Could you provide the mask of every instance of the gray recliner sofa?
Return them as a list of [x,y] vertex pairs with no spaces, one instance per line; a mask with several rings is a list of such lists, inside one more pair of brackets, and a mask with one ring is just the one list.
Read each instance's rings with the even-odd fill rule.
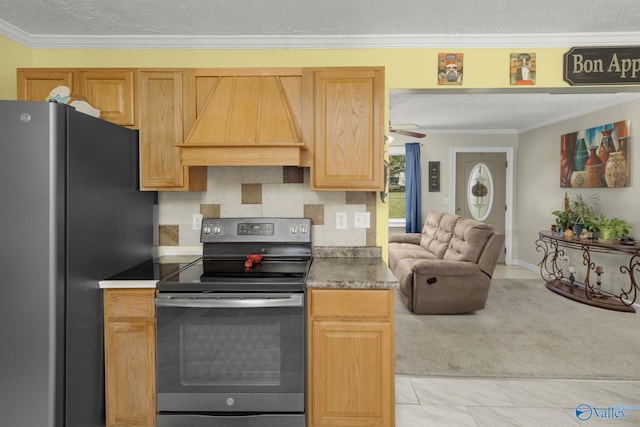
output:
[[390,234],[389,239],[389,267],[400,283],[399,293],[407,307],[415,314],[461,314],[483,309],[488,295],[491,279],[500,255],[504,248],[504,234],[496,233],[489,224],[449,213],[429,212],[427,216],[421,233],[410,233]]

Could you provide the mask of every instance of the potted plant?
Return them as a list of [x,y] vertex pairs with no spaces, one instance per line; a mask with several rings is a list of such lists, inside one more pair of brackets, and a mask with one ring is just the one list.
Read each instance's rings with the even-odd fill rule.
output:
[[591,215],[584,218],[583,229],[581,234],[581,238],[593,239],[595,237],[595,233],[599,231],[600,218],[604,217],[602,214],[601,217],[596,217],[595,215]]
[[594,217],[594,207],[599,206],[599,198],[597,194],[593,194],[587,198],[583,197],[581,193],[576,193],[570,204],[570,211],[571,221],[573,225],[573,229],[574,235],[580,235],[585,222],[589,218]]
[[611,240],[627,238],[629,236],[631,229],[631,225],[626,221],[615,217],[610,219],[603,218],[599,225],[602,240]]
[[570,215],[568,211],[557,210],[552,212],[552,214],[556,217],[555,221],[559,232],[562,232],[567,229],[570,228]]

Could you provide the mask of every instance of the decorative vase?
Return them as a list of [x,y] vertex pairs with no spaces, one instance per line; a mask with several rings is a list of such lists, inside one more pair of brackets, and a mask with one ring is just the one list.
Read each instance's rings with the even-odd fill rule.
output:
[[619,137],[618,140],[618,151],[622,153],[625,160],[627,159],[628,147],[629,138],[630,137],[627,136],[623,137]]
[[581,188],[588,187],[588,172],[586,171],[574,171],[571,176],[570,182],[570,186],[573,188]]
[[622,187],[626,186],[627,176],[627,162],[622,152],[619,151],[610,153],[605,168],[605,181],[608,187]]
[[572,229],[574,236],[581,236],[584,228],[584,224],[582,223],[575,223],[572,228]]
[[601,130],[602,138],[598,149],[597,154],[600,158],[604,164],[606,164],[609,156],[612,152],[616,151],[611,134],[612,134],[613,129],[606,130]]
[[574,153],[574,171],[581,171],[585,170],[585,162],[589,156],[589,152],[586,145],[584,138],[579,138],[577,142],[576,147]]
[[620,138],[630,136],[628,135],[629,127],[627,121],[622,120],[614,123],[615,135],[616,133],[617,138]]
[[590,154],[588,158],[585,163],[585,169],[587,172],[588,179],[587,180],[588,187],[602,187],[604,184],[603,178],[604,172],[604,165],[601,159],[596,153],[596,147],[590,147]]

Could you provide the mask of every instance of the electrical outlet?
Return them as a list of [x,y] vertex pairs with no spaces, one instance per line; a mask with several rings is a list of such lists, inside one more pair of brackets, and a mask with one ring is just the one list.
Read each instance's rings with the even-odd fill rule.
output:
[[347,213],[345,212],[337,212],[336,215],[336,229],[347,229]]
[[370,226],[370,213],[368,212],[355,212],[354,215],[354,228],[369,228]]
[[197,231],[201,230],[203,215],[201,214],[194,214],[192,218],[192,230]]

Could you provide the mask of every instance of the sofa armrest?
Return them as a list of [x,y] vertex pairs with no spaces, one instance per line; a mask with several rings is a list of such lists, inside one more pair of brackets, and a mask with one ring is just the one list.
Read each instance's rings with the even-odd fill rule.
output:
[[476,275],[482,271],[479,265],[471,262],[440,260],[416,260],[413,264],[413,272],[416,274],[434,276],[455,276]]
[[388,239],[389,243],[409,243],[419,245],[422,237],[422,233],[397,233],[393,234],[390,234]]

